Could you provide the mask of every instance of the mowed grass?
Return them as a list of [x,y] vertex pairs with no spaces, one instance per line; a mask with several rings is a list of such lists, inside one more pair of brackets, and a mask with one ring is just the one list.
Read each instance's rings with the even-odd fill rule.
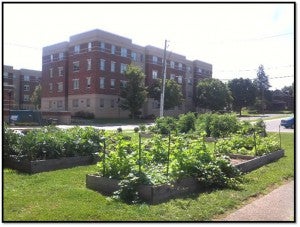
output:
[[42,173],[32,175],[19,173],[10,169],[4,169],[3,174],[3,221],[118,221],[210,221],[222,214],[227,213],[235,209],[248,202],[250,198],[266,193],[272,188],[294,178],[294,133],[282,133],[282,146],[286,151],[285,156],[276,162],[269,164],[254,171],[244,176],[244,180],[239,190],[228,189],[216,190],[191,196],[186,198],[176,199],[157,205],[140,204],[130,205],[117,201],[113,200],[85,187],[85,176],[89,173],[94,173],[98,171],[96,165],[79,167],[68,169]]

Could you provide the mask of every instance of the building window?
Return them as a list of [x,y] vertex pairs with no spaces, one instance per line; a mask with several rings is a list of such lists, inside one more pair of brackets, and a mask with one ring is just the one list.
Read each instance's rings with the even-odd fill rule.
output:
[[200,74],[202,74],[202,69],[200,68],[198,68],[197,72]]
[[157,64],[158,60],[158,57],[157,56],[153,56],[152,59],[153,63]]
[[52,107],[52,101],[50,99],[49,104],[49,109],[53,108]]
[[74,107],[78,107],[79,106],[78,103],[78,99],[73,99],[72,102],[72,106]]
[[171,74],[170,77],[171,80],[174,80],[175,78],[175,74]]
[[115,106],[115,100],[113,99],[111,99],[111,108],[114,108]]
[[120,73],[124,73],[126,71],[127,67],[127,65],[123,63],[121,63],[120,72]]
[[125,88],[127,84],[127,81],[121,80],[120,82],[120,86],[121,88]]
[[110,85],[111,89],[114,89],[115,87],[115,79],[111,79],[110,81]]
[[91,77],[88,77],[86,78],[87,82],[87,88],[90,88],[91,84]]
[[60,100],[58,101],[57,102],[57,108],[60,109],[63,107],[63,102],[64,101]]
[[116,62],[112,61],[111,62],[111,72],[115,72],[115,68]]
[[182,76],[178,76],[178,83],[181,84],[182,84]]
[[179,70],[182,70],[182,63],[178,63],[178,66]]
[[143,62],[144,58],[143,54],[141,54],[140,57],[140,62]]
[[170,66],[171,68],[175,68],[175,62],[174,61],[170,61]]
[[26,101],[29,101],[29,95],[24,95],[24,99],[22,100]]
[[73,79],[73,87],[74,91],[75,89],[79,89],[79,79]]
[[50,56],[50,61],[53,62],[54,57],[52,53]]
[[158,71],[156,70],[152,70],[152,79],[157,79],[158,77]]
[[4,72],[3,74],[3,78],[8,78],[8,72]]
[[24,81],[30,81],[30,77],[25,75],[24,77]]
[[51,67],[49,70],[49,77],[52,78],[53,76],[53,69]]
[[189,74],[191,72],[191,68],[192,67],[188,66],[187,65],[186,70]]
[[127,57],[127,49],[125,48],[121,48],[121,56],[126,57]]
[[102,42],[100,44],[100,50],[101,52],[105,52],[105,44],[106,43]]
[[58,84],[57,82],[58,88],[58,92],[62,92],[63,90],[63,82],[59,82]]
[[79,61],[75,61],[77,62],[73,62],[73,70],[74,72],[79,71],[80,67],[79,66]]
[[88,52],[91,52],[92,48],[92,43],[90,41],[88,44]]
[[190,76],[187,81],[190,86],[192,83],[192,78]]
[[90,107],[90,99],[87,99],[86,102],[86,107]]
[[80,45],[75,45],[74,48],[74,53],[76,54],[80,53]]
[[59,76],[63,76],[63,67],[58,67],[58,72]]
[[53,88],[53,83],[49,83],[49,91],[52,92]]
[[64,58],[64,54],[65,53],[61,52],[59,54],[59,60],[63,60]]
[[104,106],[104,99],[102,97],[100,100],[100,108],[103,108]]
[[113,45],[111,45],[111,54],[115,54],[116,47]]
[[29,91],[30,90],[30,86],[28,85],[24,85],[24,91]]
[[156,109],[160,108],[160,104],[159,101],[155,100],[152,102],[152,109]]
[[131,58],[133,61],[137,61],[137,54],[135,52],[131,52]]
[[87,70],[91,70],[92,66],[91,63],[91,59],[87,59]]
[[100,59],[100,70],[105,71],[105,60],[104,59]]
[[105,87],[105,78],[104,77],[100,77],[100,89],[104,89]]

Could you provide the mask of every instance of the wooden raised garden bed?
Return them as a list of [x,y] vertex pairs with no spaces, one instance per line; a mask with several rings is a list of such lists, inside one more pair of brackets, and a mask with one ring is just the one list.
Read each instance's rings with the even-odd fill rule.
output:
[[[201,192],[204,188],[198,181],[192,178],[185,178],[172,183],[173,184],[167,184],[151,186],[147,185],[140,185],[138,188],[138,192],[141,199],[150,204],[156,204],[167,201],[167,200],[184,196],[193,193],[197,193]],[[256,169],[262,166],[271,162],[275,161],[284,156],[284,150],[279,150],[263,156],[256,157],[239,155],[231,155],[231,158],[236,159],[242,159],[245,161],[234,165],[237,168],[242,172],[246,173]],[[119,190],[119,185],[117,184],[121,181],[115,179],[111,179],[97,175],[93,174],[86,174],[86,187],[93,190],[97,191],[106,195],[112,195],[115,191]]]
[[91,155],[89,156],[64,157],[58,159],[38,160],[33,161],[25,160],[18,160],[14,158],[9,158],[5,160],[5,166],[10,168],[15,169],[21,172],[32,173],[36,173],[56,170],[70,168],[78,166],[96,164],[99,160],[99,156],[97,155]]

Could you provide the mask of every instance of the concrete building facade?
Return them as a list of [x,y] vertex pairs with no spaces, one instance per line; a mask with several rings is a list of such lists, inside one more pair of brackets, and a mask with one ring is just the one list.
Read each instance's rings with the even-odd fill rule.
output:
[[[97,29],[72,36],[67,41],[48,46],[43,48],[42,71],[42,110],[47,111],[70,111],[74,116],[76,112],[83,111],[93,113],[96,118],[127,118],[130,113],[119,108],[120,97],[119,99],[120,88],[126,84],[126,80],[124,72],[129,64],[133,64],[141,68],[146,75],[145,82],[146,86],[150,85],[155,79],[162,78],[163,72],[163,54],[164,50],[150,45],[145,47],[134,44],[131,39]],[[187,60],[185,56],[167,51],[167,79],[174,79],[181,85],[185,101],[182,105],[171,110],[166,110],[164,115],[176,115],[195,110],[193,99],[194,90],[196,82],[201,78],[212,77],[212,65],[198,60],[194,61]],[[142,116],[159,115],[159,102],[149,98],[142,109]]]

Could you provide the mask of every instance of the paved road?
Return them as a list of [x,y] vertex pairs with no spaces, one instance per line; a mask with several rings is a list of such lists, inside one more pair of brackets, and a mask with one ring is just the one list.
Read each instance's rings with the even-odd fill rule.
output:
[[294,132],[294,129],[287,129],[282,126],[280,126],[280,120],[282,119],[274,119],[272,120],[267,120],[263,121],[266,123],[266,130],[270,132],[279,132],[279,125],[280,127],[280,132]]

